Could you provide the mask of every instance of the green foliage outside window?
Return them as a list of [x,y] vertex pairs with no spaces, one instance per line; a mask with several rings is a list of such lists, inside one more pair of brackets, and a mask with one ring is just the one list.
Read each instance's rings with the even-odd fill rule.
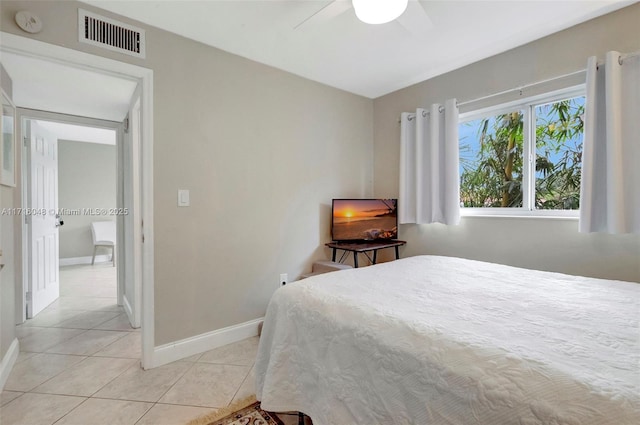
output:
[[[514,111],[460,124],[460,181],[461,205],[465,207],[523,207],[523,165],[525,145],[524,128],[525,113],[522,109]],[[533,208],[538,209],[578,209],[580,184],[584,103],[584,96],[534,107],[536,117],[535,144],[536,155],[535,168],[535,198]]]
[[536,185],[535,208],[540,209],[579,209],[581,169],[582,161],[584,98],[582,97],[536,107],[537,120],[536,125]]

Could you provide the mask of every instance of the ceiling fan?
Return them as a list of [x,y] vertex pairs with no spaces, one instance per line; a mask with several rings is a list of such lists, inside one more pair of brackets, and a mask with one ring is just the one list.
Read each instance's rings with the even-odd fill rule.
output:
[[[413,35],[417,37],[423,37],[433,25],[429,17],[423,7],[420,1],[416,0],[409,0],[405,11],[393,21],[400,25]],[[324,23],[349,11],[353,12],[354,6],[352,0],[333,0],[303,20],[294,27],[295,30],[311,26],[315,24]]]

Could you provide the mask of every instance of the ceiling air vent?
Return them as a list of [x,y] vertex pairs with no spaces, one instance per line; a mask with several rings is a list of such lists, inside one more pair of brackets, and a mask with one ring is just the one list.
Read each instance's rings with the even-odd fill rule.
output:
[[142,29],[117,21],[92,13],[82,9],[78,9],[79,23],[79,41],[122,53],[141,58],[145,58],[145,33]]

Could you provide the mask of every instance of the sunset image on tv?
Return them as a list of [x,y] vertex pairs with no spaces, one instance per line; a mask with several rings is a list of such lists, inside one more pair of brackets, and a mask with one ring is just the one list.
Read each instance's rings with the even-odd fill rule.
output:
[[333,199],[332,238],[337,241],[360,240],[393,239],[397,238],[397,199]]

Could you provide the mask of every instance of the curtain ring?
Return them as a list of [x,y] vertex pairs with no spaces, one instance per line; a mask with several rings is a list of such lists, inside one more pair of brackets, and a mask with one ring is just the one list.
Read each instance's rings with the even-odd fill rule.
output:
[[427,113],[425,109],[424,111],[423,109],[422,114],[423,117],[427,117]]

